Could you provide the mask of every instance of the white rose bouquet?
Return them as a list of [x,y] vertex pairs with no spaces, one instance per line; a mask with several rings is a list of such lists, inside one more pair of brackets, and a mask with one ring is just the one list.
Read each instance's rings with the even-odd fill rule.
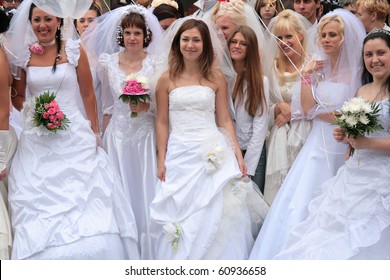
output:
[[[380,112],[379,104],[374,103],[370,103],[361,97],[356,97],[349,100],[344,103],[341,109],[341,113],[336,115],[337,119],[335,123],[342,128],[347,136],[351,136],[355,138],[363,136],[369,133],[382,128],[381,124],[379,122],[379,110]],[[350,156],[352,156],[354,152],[354,148],[350,146]]]

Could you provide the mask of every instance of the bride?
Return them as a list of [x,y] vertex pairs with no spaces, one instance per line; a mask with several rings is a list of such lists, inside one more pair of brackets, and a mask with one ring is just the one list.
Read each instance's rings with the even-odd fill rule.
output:
[[[30,0],[25,0],[14,17],[7,35],[11,40],[9,46],[10,53],[18,55],[10,59],[12,64],[21,68],[14,85],[18,96],[13,101],[20,109],[27,89],[31,97],[24,106],[24,127],[12,165],[9,177],[9,200],[14,238],[12,259],[139,259],[137,240],[135,218],[123,191],[119,177],[110,165],[107,156],[99,146],[98,128],[95,97],[93,91],[91,74],[85,52],[75,40],[62,40],[62,19],[46,12],[48,6],[37,6]],[[60,108],[71,122],[66,130],[60,130],[55,133],[50,132],[43,127],[38,127],[34,124],[30,115],[34,113],[34,107],[29,106],[30,102],[46,91],[53,91]],[[76,95],[81,95],[88,118],[84,118],[77,105]],[[36,47],[28,49],[30,44]],[[33,44],[34,37],[37,41]]]
[[[254,241],[252,231],[256,232],[258,224],[253,220],[253,211],[258,211],[261,205],[258,200],[249,203],[258,206],[258,210],[248,206],[248,199],[260,196],[254,194],[254,190],[246,176],[247,170],[235,134],[233,125],[228,113],[226,83],[222,72],[213,67],[214,53],[208,27],[202,20],[188,19],[183,22],[173,39],[169,57],[169,68],[159,79],[156,90],[157,112],[156,129],[157,133],[158,165],[157,175],[160,180],[157,194],[151,206],[151,231],[156,240],[156,259],[247,259]],[[218,128],[222,128],[231,139],[226,139]],[[262,217],[256,215],[256,221],[260,221]]]

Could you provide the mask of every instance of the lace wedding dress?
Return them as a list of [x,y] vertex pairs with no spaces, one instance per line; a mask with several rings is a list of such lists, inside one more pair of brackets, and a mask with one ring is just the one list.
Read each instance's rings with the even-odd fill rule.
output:
[[[110,122],[104,134],[103,143],[110,159],[116,168],[121,178],[127,198],[131,201],[131,205],[135,216],[138,230],[139,247],[142,259],[154,259],[152,248],[152,241],[150,235],[150,205],[155,196],[157,183],[156,140],[154,124],[154,94],[151,93],[152,101],[148,112],[139,112],[137,117],[131,118],[129,105],[120,100],[119,97],[122,93],[126,79],[126,75],[119,67],[119,53],[115,53],[110,55],[104,54],[100,56],[100,62],[106,68],[110,86],[110,90],[102,94],[109,94],[112,100],[104,105],[103,111],[112,115]],[[151,55],[147,55],[142,64],[142,68],[137,74],[148,78],[149,82],[153,79],[153,74],[155,73],[156,63],[154,59]]]
[[[76,95],[80,94],[76,70],[80,54],[78,42],[68,40],[65,47],[68,63],[58,64],[56,72],[52,73],[52,67],[25,67],[28,90],[33,99],[48,90],[56,94],[56,99],[61,109],[70,121],[68,129],[52,133],[34,126],[31,117],[32,109],[27,105],[24,110],[24,127],[12,165],[9,177],[9,200],[14,238],[12,259],[138,259],[137,232],[134,216],[129,203],[124,194],[119,176],[110,164],[106,153],[101,149],[96,147],[96,140],[89,123],[78,109]],[[25,50],[26,66],[29,59],[29,51]]]
[[166,182],[159,182],[157,195],[151,206],[151,226],[152,234],[156,241],[156,259],[247,259],[252,246],[268,207],[252,186],[251,181],[240,179],[241,175],[236,159],[229,141],[218,128],[215,121],[215,93],[211,88],[199,85],[179,87],[169,93],[169,110],[170,132],[168,143],[166,159]]

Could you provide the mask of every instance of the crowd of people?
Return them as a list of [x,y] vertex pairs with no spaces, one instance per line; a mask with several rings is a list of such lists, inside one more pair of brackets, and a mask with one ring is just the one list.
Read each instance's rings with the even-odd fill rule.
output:
[[[195,12],[188,16],[181,0],[121,1],[112,11],[106,1],[70,0],[66,7],[55,1],[26,0],[22,1],[0,1],[0,69],[3,74],[0,79],[0,259],[169,259],[240,259],[390,259],[390,66],[390,29],[387,23],[389,4],[386,0],[327,1],[313,0],[251,0],[197,1]],[[338,126],[345,103],[357,96],[378,109],[376,130],[365,129],[358,137]],[[358,120],[367,124],[369,119]]]

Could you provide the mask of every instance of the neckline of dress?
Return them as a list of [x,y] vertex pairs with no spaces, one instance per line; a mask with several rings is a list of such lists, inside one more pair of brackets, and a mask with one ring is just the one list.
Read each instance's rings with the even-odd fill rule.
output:
[[198,85],[185,85],[183,86],[179,86],[171,90],[170,93],[171,93],[178,90],[178,89],[190,87],[199,87],[206,88],[213,92],[214,93],[215,93],[214,88],[213,90],[210,86]]

